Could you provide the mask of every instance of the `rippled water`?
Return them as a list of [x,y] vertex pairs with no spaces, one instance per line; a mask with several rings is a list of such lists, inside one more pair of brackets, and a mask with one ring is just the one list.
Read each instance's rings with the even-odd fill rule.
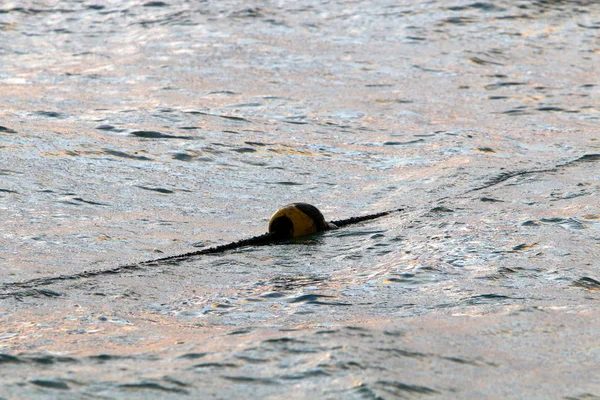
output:
[[[598,131],[600,95],[600,7],[593,1],[513,1],[279,2],[43,1],[5,2],[0,5],[0,206],[3,222],[0,243],[0,398],[169,398],[181,395],[218,398],[539,398],[592,399],[600,396],[598,339],[600,275],[600,135]],[[331,220],[403,207],[405,211],[283,245],[253,247],[103,273],[118,266],[231,242],[265,232],[269,216],[280,206],[295,201],[312,202]]]

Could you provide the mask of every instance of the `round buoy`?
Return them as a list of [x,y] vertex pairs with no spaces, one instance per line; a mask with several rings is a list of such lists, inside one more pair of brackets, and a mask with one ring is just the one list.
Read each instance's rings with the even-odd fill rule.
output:
[[270,220],[268,229],[271,234],[280,239],[285,239],[307,235],[331,229],[336,228],[333,224],[326,222],[321,212],[315,206],[305,203],[293,203],[283,207],[273,214]]

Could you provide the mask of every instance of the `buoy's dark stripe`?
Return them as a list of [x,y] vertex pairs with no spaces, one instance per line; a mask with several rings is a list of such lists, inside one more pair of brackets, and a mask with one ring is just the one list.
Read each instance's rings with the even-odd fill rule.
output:
[[306,203],[294,203],[294,206],[309,217],[315,224],[318,230],[324,229],[325,222],[322,213],[314,206],[310,204]]
[[[164,262],[181,260],[202,255],[217,254],[247,246],[259,246],[280,243],[281,239],[276,238],[272,233],[266,233],[261,235],[222,245],[212,247],[196,251],[129,264],[123,265],[108,269],[100,270],[85,271],[76,274],[37,278],[25,281],[6,283],[1,283],[0,287],[5,288],[32,288],[51,284],[60,281],[73,280],[113,274],[140,269],[145,265],[150,265]],[[399,211],[403,211],[403,209],[397,209],[379,213],[350,218],[331,222],[340,227],[375,219]],[[0,292],[0,298],[13,297],[17,299],[28,296],[44,294],[43,292],[35,291]]]

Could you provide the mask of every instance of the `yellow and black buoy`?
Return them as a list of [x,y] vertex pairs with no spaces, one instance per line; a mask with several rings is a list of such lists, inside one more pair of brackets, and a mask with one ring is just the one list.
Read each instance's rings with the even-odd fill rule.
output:
[[269,233],[279,239],[285,239],[302,236],[337,228],[333,223],[326,222],[321,212],[315,206],[305,203],[293,203],[283,207],[273,214],[270,220],[268,229]]

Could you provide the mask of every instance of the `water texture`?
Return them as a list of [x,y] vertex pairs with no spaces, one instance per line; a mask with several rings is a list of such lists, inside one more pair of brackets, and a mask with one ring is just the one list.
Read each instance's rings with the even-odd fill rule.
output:
[[[226,398],[357,399],[430,398],[600,399],[598,336],[600,328],[600,110],[600,6],[595,1],[357,1],[353,2],[143,1],[48,1],[3,2],[0,6],[0,346],[0,398]],[[264,233],[270,215],[280,206],[297,201],[313,203],[330,221],[401,208],[388,216],[282,244],[243,247],[218,253],[152,263],[136,263],[230,243]]]

